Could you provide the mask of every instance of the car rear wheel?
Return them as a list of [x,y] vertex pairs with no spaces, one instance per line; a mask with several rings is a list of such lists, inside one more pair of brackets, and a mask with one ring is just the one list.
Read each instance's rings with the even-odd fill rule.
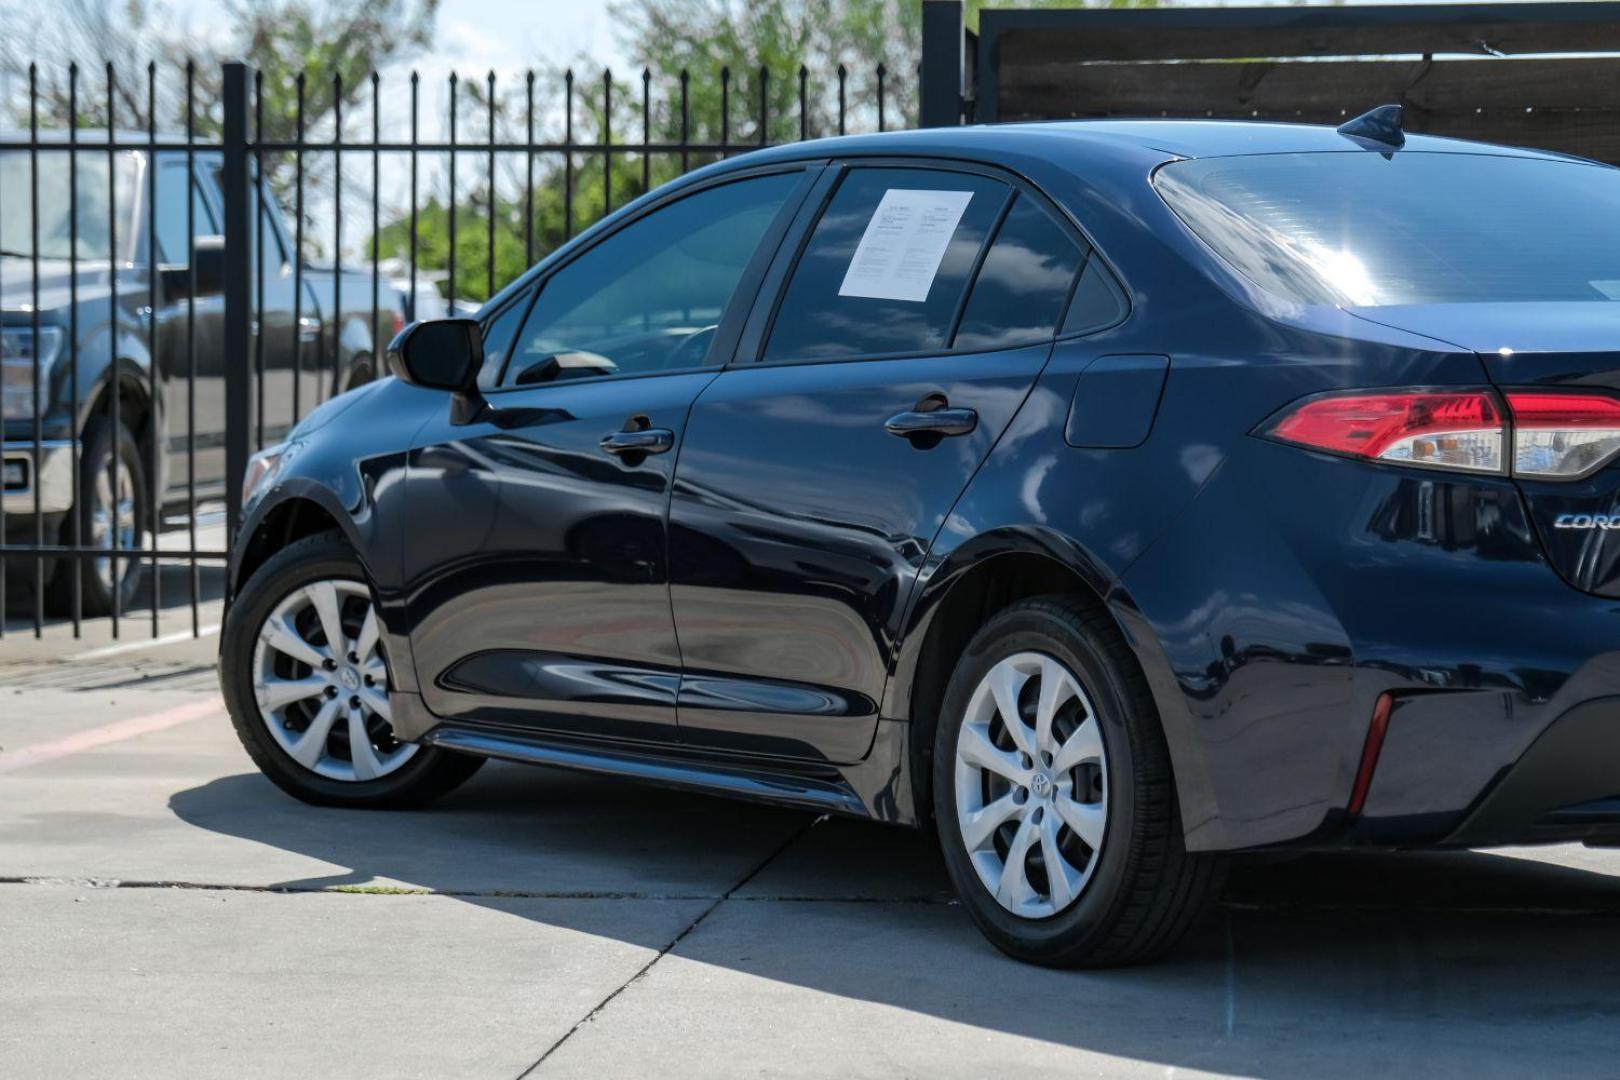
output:
[[316,804],[379,807],[416,805],[449,791],[472,775],[483,760],[397,740],[392,727],[388,695],[392,674],[375,603],[359,562],[338,533],[326,533],[299,540],[272,557],[249,580],[227,616],[221,658],[221,682],[237,734],[259,768],[280,787],[299,798]]
[[1218,858],[1185,851],[1166,744],[1144,678],[1105,611],[1074,598],[1060,596],[1021,601],[992,618],[967,645],[947,688],[933,755],[935,817],[948,872],[969,914],[995,945],[1018,959],[1053,967],[1109,966],[1147,960],[1176,944],[1220,885],[1222,866]]

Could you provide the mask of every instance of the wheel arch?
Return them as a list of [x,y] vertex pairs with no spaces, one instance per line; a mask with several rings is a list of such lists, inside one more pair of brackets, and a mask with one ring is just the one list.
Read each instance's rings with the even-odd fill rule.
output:
[[1141,664],[1137,643],[1110,606],[1111,583],[1099,564],[1073,542],[1049,531],[1019,528],[985,533],[951,551],[924,581],[908,613],[896,668],[885,694],[883,715],[908,720],[908,764],[919,816],[926,816],[931,806],[931,751],[940,706],[957,659],[975,632],[994,615],[1013,603],[1039,595],[1060,594],[1079,596],[1107,613]]
[[151,397],[148,370],[143,361],[122,357],[113,365],[104,365],[99,372],[93,373],[87,391],[82,392],[77,427],[80,436],[97,419],[110,418],[115,369],[118,398],[118,418],[134,437],[142,452],[142,464],[149,469],[151,465],[152,410],[157,404]]
[[297,540],[325,531],[339,531],[360,558],[361,549],[342,509],[319,488],[299,486],[255,511],[245,524],[234,550],[229,578],[229,595],[234,597],[256,570],[276,552]]

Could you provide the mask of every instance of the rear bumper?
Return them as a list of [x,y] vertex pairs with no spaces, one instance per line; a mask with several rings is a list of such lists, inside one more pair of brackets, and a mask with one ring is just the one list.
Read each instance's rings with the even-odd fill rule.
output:
[[1506,842],[1541,842],[1620,839],[1620,696],[1588,702],[1574,707],[1548,726],[1524,754],[1494,783],[1445,842],[1457,846],[1485,846]]
[[0,457],[3,461],[3,504],[6,515],[24,515],[61,513],[71,509],[73,498],[73,440],[47,440],[36,445],[32,442],[0,442]]

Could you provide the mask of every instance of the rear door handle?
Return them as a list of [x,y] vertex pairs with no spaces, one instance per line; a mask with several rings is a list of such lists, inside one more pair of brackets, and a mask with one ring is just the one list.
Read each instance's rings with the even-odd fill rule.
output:
[[976,428],[977,415],[974,409],[939,407],[931,409],[915,409],[899,413],[889,418],[885,423],[885,428],[890,434],[903,437],[932,436],[944,437],[966,435]]
[[615,432],[604,437],[600,445],[604,451],[620,456],[654,454],[670,451],[674,444],[674,435],[671,430],[662,428],[648,428]]

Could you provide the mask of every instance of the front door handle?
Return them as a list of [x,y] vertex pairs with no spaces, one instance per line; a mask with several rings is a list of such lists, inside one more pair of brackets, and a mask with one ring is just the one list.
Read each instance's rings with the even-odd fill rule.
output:
[[885,423],[885,429],[892,435],[909,438],[931,436],[937,438],[958,436],[970,433],[976,428],[977,412],[968,408],[950,408],[943,396],[931,395],[918,403],[916,408],[892,416]]
[[662,428],[646,428],[637,430],[626,430],[612,433],[603,438],[600,445],[605,452],[621,456],[655,454],[669,451],[674,446],[674,435],[671,430]]

